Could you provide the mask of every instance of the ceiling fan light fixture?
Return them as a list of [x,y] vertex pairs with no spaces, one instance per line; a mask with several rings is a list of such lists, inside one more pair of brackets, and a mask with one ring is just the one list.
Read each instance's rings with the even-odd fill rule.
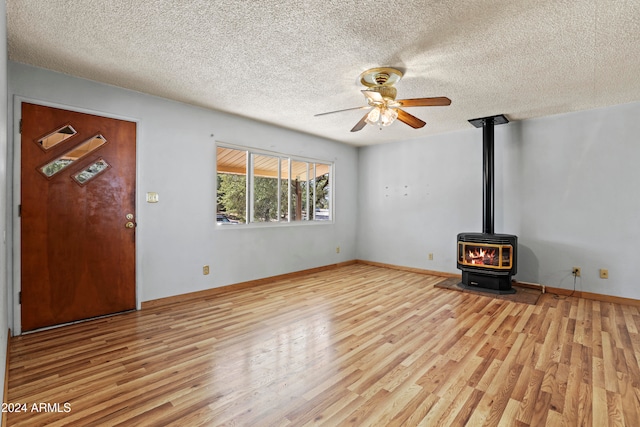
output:
[[397,118],[398,116],[398,112],[394,109],[385,108],[382,112],[380,118],[382,126],[388,126],[392,124]]
[[367,124],[379,126],[380,128],[388,126],[392,124],[396,120],[398,116],[398,112],[394,109],[383,106],[375,106],[367,115],[365,121]]
[[379,122],[381,114],[380,108],[378,107],[374,107],[368,114],[366,119],[366,123],[371,125],[375,125]]

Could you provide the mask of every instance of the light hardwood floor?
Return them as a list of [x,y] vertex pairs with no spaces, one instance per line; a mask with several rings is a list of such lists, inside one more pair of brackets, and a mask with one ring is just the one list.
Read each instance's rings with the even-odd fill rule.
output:
[[[203,299],[187,301],[13,338],[11,342],[8,403],[28,403],[28,412],[8,414],[8,425],[182,425],[301,426],[305,425],[444,426],[456,425],[553,426],[640,426],[640,314],[636,307],[544,294],[536,306],[511,302],[432,287],[443,278],[359,264],[348,266]],[[31,412],[33,403],[59,403],[61,412]]]

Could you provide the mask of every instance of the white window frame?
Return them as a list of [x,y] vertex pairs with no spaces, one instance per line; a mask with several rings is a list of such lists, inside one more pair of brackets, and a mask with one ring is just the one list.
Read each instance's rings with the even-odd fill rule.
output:
[[[215,158],[216,172],[216,180],[218,175],[218,164],[217,151],[218,147],[245,152],[246,170],[245,208],[246,214],[246,222],[237,224],[232,227],[228,227],[223,223],[217,223],[221,228],[232,229],[251,227],[262,227],[290,225],[306,225],[333,224],[335,216],[335,163],[331,161],[301,156],[297,156],[222,142],[216,142]],[[254,221],[254,187],[255,179],[253,165],[255,155],[262,155],[278,158],[277,197],[277,220],[268,222]],[[292,220],[292,202],[293,198],[291,189],[292,175],[292,165],[294,161],[307,163],[304,215],[301,219]],[[328,166],[329,181],[328,198],[329,202],[328,219],[316,219],[316,197],[311,192],[309,183],[313,182],[315,193],[317,164]],[[287,211],[286,220],[282,220],[282,161],[287,161],[287,183],[288,187],[287,196]],[[216,186],[215,194],[216,206],[217,206],[218,191]],[[313,195],[313,201],[310,207],[310,199]],[[315,177],[309,180],[311,176]]]

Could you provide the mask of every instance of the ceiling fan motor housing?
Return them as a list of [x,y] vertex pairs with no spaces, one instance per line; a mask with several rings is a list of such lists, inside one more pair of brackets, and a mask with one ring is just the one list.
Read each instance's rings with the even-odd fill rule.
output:
[[380,93],[381,96],[385,98],[392,99],[390,100],[395,100],[397,94],[397,90],[395,87],[391,86],[385,86],[382,85],[378,86],[373,86],[368,88],[368,90],[374,91]]

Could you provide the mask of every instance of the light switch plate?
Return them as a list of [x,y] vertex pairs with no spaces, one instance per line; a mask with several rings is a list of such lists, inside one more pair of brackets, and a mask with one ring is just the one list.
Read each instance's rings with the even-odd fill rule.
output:
[[149,203],[158,203],[159,201],[159,197],[158,193],[154,192],[147,192],[146,195],[146,201]]

